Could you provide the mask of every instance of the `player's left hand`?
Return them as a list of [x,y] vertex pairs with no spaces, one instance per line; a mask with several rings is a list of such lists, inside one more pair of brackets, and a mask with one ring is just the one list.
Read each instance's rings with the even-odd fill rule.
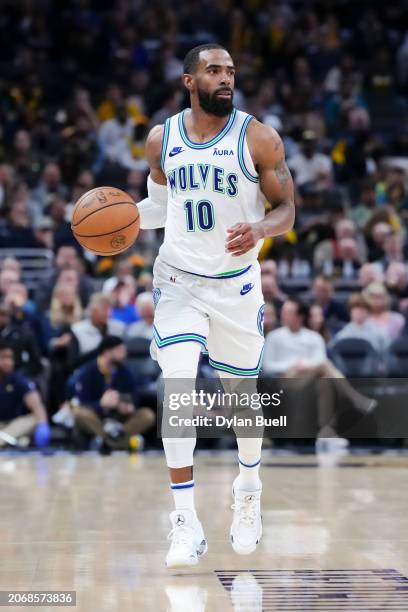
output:
[[226,242],[226,252],[230,253],[234,256],[239,256],[244,254],[254,247],[260,239],[264,238],[264,233],[258,223],[238,223],[227,230],[228,234]]

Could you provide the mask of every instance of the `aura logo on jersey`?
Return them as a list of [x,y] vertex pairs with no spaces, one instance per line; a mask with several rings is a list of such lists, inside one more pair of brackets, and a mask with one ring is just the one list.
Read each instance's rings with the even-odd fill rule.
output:
[[171,189],[172,195],[185,191],[204,190],[211,190],[216,193],[227,195],[231,197],[237,196],[238,192],[238,177],[236,173],[226,173],[224,168],[222,168],[208,164],[189,164],[187,165],[182,165],[171,171],[167,174],[168,183]]
[[214,148],[213,155],[214,156],[232,156],[234,155],[234,151],[231,149],[222,149]]

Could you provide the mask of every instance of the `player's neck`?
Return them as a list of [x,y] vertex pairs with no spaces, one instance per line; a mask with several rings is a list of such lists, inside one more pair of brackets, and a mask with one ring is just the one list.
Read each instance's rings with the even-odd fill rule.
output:
[[191,110],[185,113],[185,128],[190,139],[199,142],[205,142],[209,140],[221,130],[228,120],[228,115],[221,117],[211,114],[205,112],[199,105],[192,102],[191,106]]

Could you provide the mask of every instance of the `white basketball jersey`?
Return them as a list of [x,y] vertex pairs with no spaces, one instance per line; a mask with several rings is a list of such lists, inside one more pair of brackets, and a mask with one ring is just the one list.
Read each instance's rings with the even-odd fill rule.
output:
[[161,161],[162,168],[167,178],[168,204],[164,241],[158,254],[161,260],[181,270],[209,277],[231,277],[241,273],[255,262],[262,244],[262,240],[246,254],[237,257],[225,252],[227,229],[239,222],[257,222],[265,217],[264,198],[259,187],[259,180],[247,146],[246,129],[253,116],[234,109],[224,127],[216,136],[206,143],[191,142],[186,132],[184,120],[184,111],[168,119],[165,124],[162,146]]

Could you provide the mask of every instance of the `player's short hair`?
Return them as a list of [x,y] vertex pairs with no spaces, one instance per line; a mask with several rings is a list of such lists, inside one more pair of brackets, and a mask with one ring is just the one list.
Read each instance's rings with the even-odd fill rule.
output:
[[200,53],[205,50],[218,49],[226,50],[223,46],[216,43],[207,43],[195,47],[188,52],[185,57],[183,62],[184,70],[184,74],[190,74],[194,73],[200,60]]

